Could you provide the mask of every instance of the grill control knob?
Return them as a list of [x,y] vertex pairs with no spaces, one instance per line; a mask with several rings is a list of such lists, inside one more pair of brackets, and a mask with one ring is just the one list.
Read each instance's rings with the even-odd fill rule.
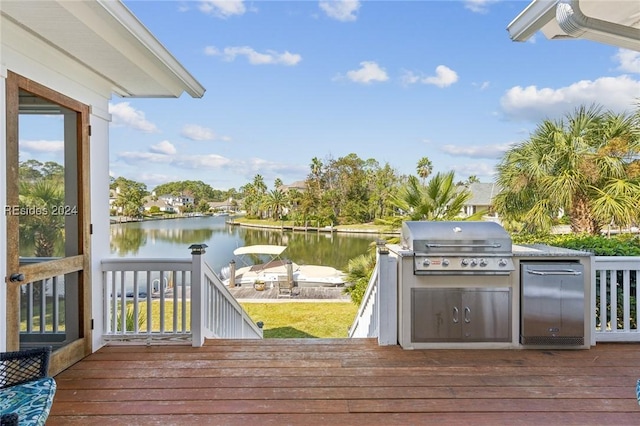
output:
[[442,262],[442,266],[449,266],[450,262],[448,259],[443,259]]
[[500,267],[504,267],[507,266],[508,262],[506,259],[503,258],[499,260],[498,264]]
[[486,267],[488,263],[486,259],[485,260],[484,258],[479,260],[479,265],[482,267]]
[[428,259],[424,259],[422,262],[422,265],[426,267],[428,267],[431,263],[432,262]]
[[464,258],[464,259],[461,260],[461,265],[464,266],[468,266],[469,264],[469,259]]
[[472,267],[477,265],[477,259],[471,259],[471,262],[470,263]]

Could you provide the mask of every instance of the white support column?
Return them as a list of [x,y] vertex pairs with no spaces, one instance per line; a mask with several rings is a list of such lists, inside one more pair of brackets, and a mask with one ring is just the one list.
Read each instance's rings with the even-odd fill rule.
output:
[[389,251],[384,242],[379,242],[377,247],[378,255],[378,262],[379,267],[377,299],[376,304],[378,311],[378,344],[381,346],[394,345],[398,345],[397,330],[398,319],[397,300],[397,257],[389,255]]
[[191,321],[192,343],[192,347],[200,347],[204,345],[205,337],[204,327],[206,316],[205,317],[206,301],[205,282],[203,268],[203,255],[207,246],[206,244],[193,244],[190,246],[192,257],[191,288]]

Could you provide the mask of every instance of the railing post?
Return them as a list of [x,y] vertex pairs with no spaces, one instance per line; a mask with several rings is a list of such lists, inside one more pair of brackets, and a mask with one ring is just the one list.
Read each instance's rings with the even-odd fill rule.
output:
[[236,262],[232,259],[229,264],[229,269],[230,273],[228,287],[233,288],[236,286]]
[[203,264],[204,261],[202,256],[205,252],[206,244],[193,244],[188,248],[191,250],[192,260],[191,285],[191,321],[192,343],[192,347],[201,347],[204,343],[204,332],[206,308],[204,271]]
[[397,345],[397,275],[395,266],[395,259],[389,257],[389,250],[384,240],[378,240],[377,243],[378,268],[378,290],[376,293],[376,306],[378,310],[378,343],[380,346],[391,345]]

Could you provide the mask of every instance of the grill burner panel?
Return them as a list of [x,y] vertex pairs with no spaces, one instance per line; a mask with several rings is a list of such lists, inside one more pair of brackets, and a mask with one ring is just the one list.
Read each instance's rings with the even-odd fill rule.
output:
[[508,274],[515,269],[511,257],[446,257],[424,256],[415,254],[414,259],[414,273],[418,274],[441,273],[446,274],[450,273],[463,274]]

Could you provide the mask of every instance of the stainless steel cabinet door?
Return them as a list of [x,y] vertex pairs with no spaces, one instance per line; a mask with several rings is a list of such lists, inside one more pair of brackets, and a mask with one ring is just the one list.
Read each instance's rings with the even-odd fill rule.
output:
[[547,338],[551,339],[559,338],[584,336],[584,274],[583,265],[576,263],[529,263],[521,265],[522,295],[521,309],[522,317],[522,338],[532,340],[535,344],[535,339]]
[[471,341],[511,341],[511,322],[510,293],[508,289],[502,290],[484,290],[466,290],[461,293],[462,301],[462,336],[464,340]]
[[481,289],[475,288],[435,289],[412,289],[412,341],[417,342],[479,341],[511,341],[511,309],[509,289]]
[[460,292],[456,290],[446,289],[412,289],[412,306],[411,310],[412,320],[412,341],[417,342],[436,342],[457,341],[461,339],[462,335],[462,313],[460,309]]

